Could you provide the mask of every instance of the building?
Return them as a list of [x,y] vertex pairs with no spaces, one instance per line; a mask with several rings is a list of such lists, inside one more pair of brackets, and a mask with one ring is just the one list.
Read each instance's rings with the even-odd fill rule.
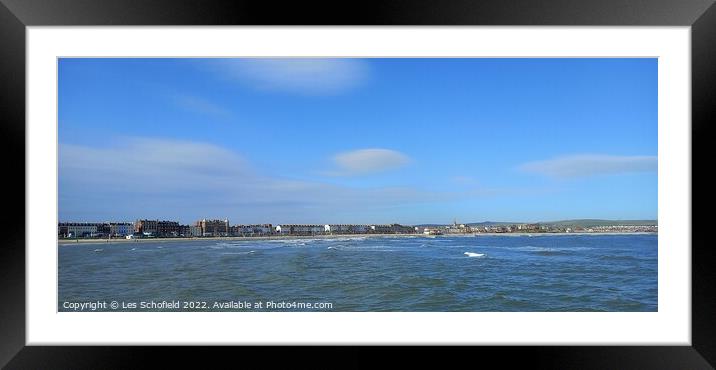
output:
[[370,232],[373,233],[382,234],[386,234],[390,233],[391,228],[390,225],[371,225],[370,228]]
[[157,224],[157,232],[159,236],[166,237],[178,237],[181,233],[181,226],[178,222],[172,221],[159,221]]
[[128,235],[133,233],[134,229],[134,224],[127,222],[111,222],[99,223],[77,222],[58,223],[58,236],[64,238],[93,237],[119,237]]
[[65,223],[58,223],[58,236],[65,238],[73,238],[92,237],[97,236],[98,232],[98,227],[99,223],[86,223],[69,222]]
[[230,235],[235,236],[255,236],[268,235],[273,233],[273,228],[271,224],[258,224],[254,225],[236,225],[230,226]]
[[134,231],[138,233],[147,234],[160,237],[174,237],[179,236],[181,232],[181,228],[179,223],[174,221],[166,221],[142,219],[134,222]]
[[280,225],[276,227],[276,232],[282,235],[311,235],[324,234],[325,230],[325,225],[303,224],[290,224],[286,225]]
[[473,230],[473,228],[467,225],[463,224],[458,224],[457,220],[455,219],[452,225],[450,225],[445,228],[445,232],[449,234],[464,234],[478,231],[477,229]]
[[412,234],[416,232],[412,226],[405,226],[398,224],[384,224],[380,225],[374,225],[370,226],[370,232],[378,234]]
[[[332,224],[328,225],[324,225],[324,232],[332,234],[360,234],[368,232],[368,230],[371,230],[368,225],[346,224]],[[328,230],[325,230],[327,226]]]
[[196,237],[201,237],[202,235],[202,230],[200,226],[192,225],[190,225],[189,228],[189,232],[187,236]]
[[367,233],[371,229],[369,225],[349,225],[350,229],[350,233],[355,234],[363,234]]
[[[349,234],[366,233],[370,229],[368,225],[343,224],[342,224],[332,224],[328,225],[330,234]],[[324,228],[325,230],[325,225]]]
[[195,226],[201,227],[201,236],[226,236],[230,235],[230,227],[228,219],[222,220],[217,219],[213,220],[202,219],[196,222]]
[[98,223],[96,224],[97,230],[96,235],[91,235],[94,236],[101,237],[105,237],[109,236],[111,232],[111,228],[110,223]]
[[157,234],[157,224],[158,220],[149,220],[145,219],[143,220],[136,220],[134,226],[134,232],[142,234]]
[[330,234],[349,234],[351,229],[350,230],[350,225],[344,224],[333,224],[329,225],[325,225],[324,227],[324,231],[327,228],[326,232]]
[[68,227],[66,224],[68,223],[59,223],[58,226],[58,237],[62,238],[66,238],[68,234]]
[[426,235],[441,235],[444,233],[438,228],[424,228],[423,234]]
[[188,225],[180,225],[179,230],[179,236],[182,237],[187,237],[191,236],[190,233],[190,226]]
[[134,225],[129,222],[109,222],[109,232],[111,236],[115,237],[119,236],[120,237],[128,235],[133,234],[134,230]]

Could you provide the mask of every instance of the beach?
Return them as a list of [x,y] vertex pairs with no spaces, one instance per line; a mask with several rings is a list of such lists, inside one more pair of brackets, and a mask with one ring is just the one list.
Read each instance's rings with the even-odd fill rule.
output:
[[413,238],[423,238],[428,239],[450,237],[472,237],[491,236],[524,237],[557,236],[594,235],[645,235],[658,234],[654,232],[593,232],[589,233],[571,232],[569,233],[493,233],[459,234],[430,235],[418,234],[338,234],[328,235],[324,234],[316,235],[292,235],[244,236],[216,237],[170,238],[149,238],[129,239],[123,238],[101,239],[59,239],[57,244],[62,245],[93,244],[118,243],[173,242],[220,241],[265,240],[317,239],[329,239],[359,237],[382,238],[394,238],[398,237]]

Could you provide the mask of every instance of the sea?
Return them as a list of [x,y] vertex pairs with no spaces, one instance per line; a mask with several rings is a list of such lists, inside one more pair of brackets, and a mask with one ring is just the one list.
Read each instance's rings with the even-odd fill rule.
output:
[[658,310],[657,257],[658,238],[656,234],[536,235],[413,236],[305,238],[226,240],[202,240],[77,243],[58,246],[58,311],[301,311],[324,312],[388,311],[473,312],[570,312],[574,311],[651,312]]

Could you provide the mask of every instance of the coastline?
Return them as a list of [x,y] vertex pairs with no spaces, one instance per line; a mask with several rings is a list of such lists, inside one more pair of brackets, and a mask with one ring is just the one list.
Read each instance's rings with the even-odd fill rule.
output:
[[647,235],[651,234],[658,235],[658,232],[597,232],[585,233],[574,232],[572,233],[488,233],[466,234],[447,234],[435,236],[431,236],[422,234],[349,234],[327,235],[294,235],[280,236],[276,235],[264,236],[256,236],[206,237],[180,238],[153,238],[131,239],[118,238],[114,239],[62,239],[58,240],[58,246],[64,246],[88,244],[108,244],[131,243],[174,242],[207,241],[241,241],[264,240],[284,240],[307,239],[330,239],[353,238],[362,238],[366,237],[375,238],[393,238],[400,237],[433,239],[434,238],[457,237],[505,236],[510,237],[530,237],[553,236],[586,236],[609,235]]

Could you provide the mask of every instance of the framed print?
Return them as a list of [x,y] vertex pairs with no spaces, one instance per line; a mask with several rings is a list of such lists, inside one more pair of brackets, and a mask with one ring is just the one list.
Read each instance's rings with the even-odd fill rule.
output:
[[158,2],[135,7],[121,1],[93,2],[2,1],[5,133],[26,159],[6,161],[7,174],[25,173],[24,183],[9,181],[10,194],[25,194],[23,226],[8,227],[8,247],[3,249],[2,360],[10,368],[78,367],[70,358],[83,357],[80,367],[96,368],[142,349],[98,346],[177,345],[471,345],[487,356],[529,359],[531,365],[596,368],[710,368],[713,363],[713,253],[705,241],[705,206],[702,176],[713,100],[715,12],[711,2],[579,2],[547,5],[479,3],[375,5],[322,18],[306,6],[275,13],[253,2],[221,3]]

